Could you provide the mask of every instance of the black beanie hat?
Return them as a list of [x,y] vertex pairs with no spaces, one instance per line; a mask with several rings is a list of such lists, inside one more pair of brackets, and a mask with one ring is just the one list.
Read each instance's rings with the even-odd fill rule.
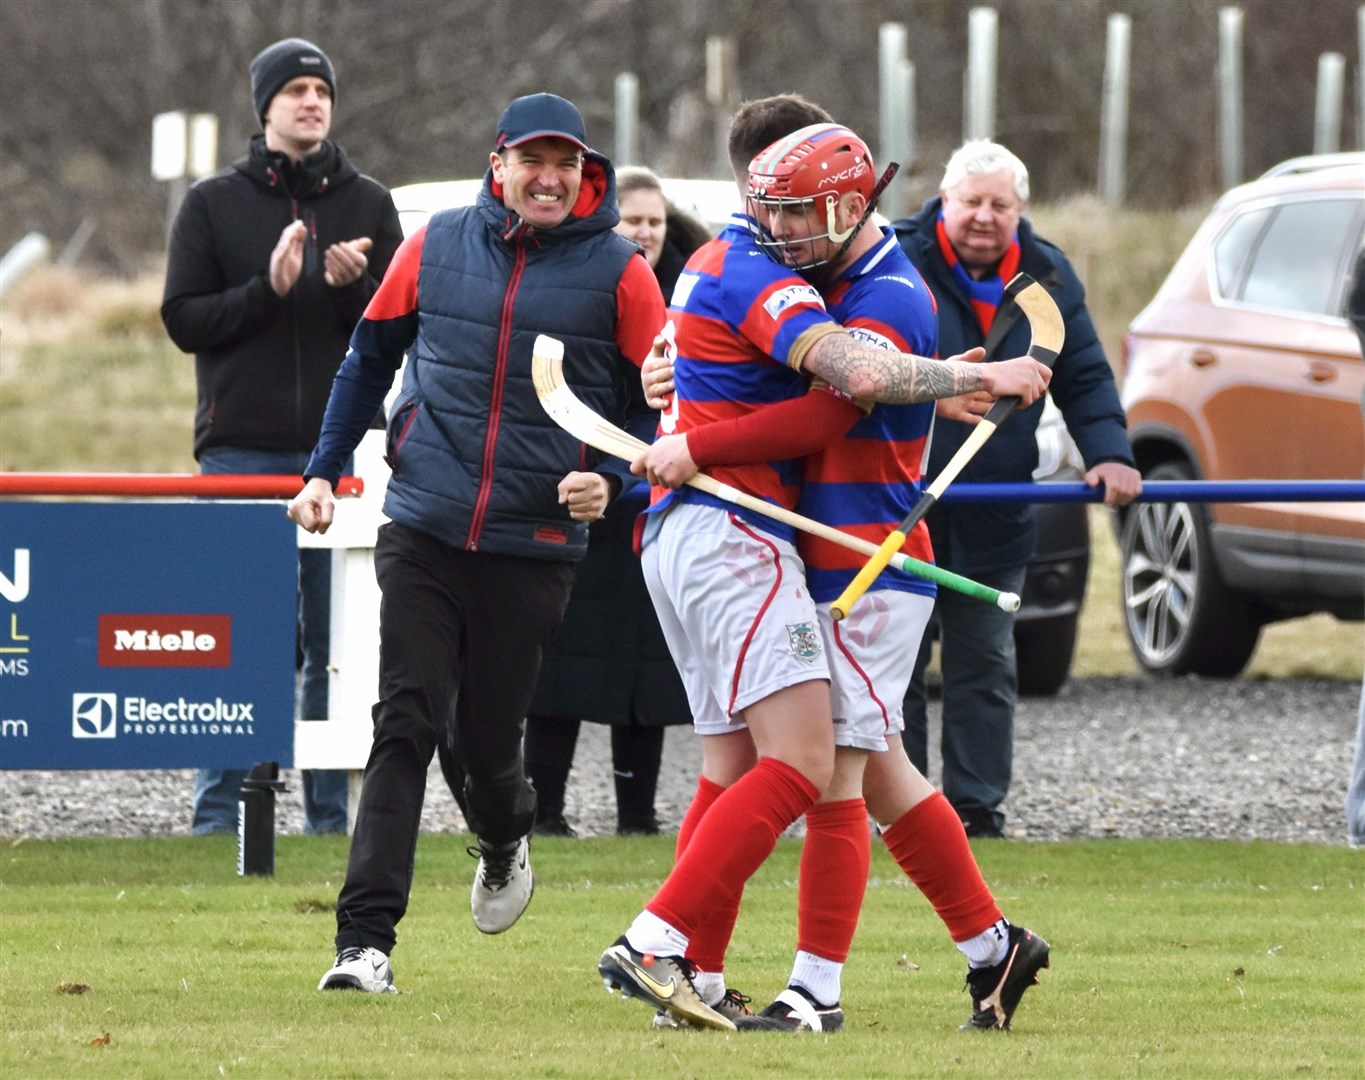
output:
[[328,85],[335,100],[336,90],[335,75],[331,61],[323,51],[315,45],[301,38],[288,38],[270,45],[255,56],[250,64],[251,90],[257,118],[263,123],[271,101],[283,86],[296,77],[310,75],[323,79]]

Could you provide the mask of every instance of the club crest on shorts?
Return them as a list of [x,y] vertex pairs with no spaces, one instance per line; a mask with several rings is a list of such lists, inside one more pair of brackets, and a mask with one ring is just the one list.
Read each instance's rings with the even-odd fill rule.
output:
[[796,624],[786,624],[789,640],[789,650],[795,659],[808,663],[813,663],[822,655],[822,644],[819,632],[810,621]]

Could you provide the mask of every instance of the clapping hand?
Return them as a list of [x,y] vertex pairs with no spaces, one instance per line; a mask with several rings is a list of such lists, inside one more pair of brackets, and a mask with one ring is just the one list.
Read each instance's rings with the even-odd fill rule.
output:
[[356,281],[366,272],[368,265],[366,254],[372,246],[372,240],[366,236],[354,240],[339,242],[330,246],[324,254],[324,278],[328,285],[335,287],[346,286]]

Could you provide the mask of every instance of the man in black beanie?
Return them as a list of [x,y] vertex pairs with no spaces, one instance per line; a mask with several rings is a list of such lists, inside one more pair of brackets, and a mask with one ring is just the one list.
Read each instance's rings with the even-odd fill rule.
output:
[[[170,240],[162,319],[175,345],[195,354],[198,392],[194,449],[202,473],[301,474],[319,435],[323,410],[350,335],[403,237],[387,188],[358,172],[339,146],[328,140],[337,80],[330,59],[315,44],[292,37],[269,46],[250,62],[252,105],[264,131],[252,138],[247,156],[191,187],[177,216]],[[312,549],[300,552],[299,631],[304,663],[297,712],[302,721],[327,718],[330,615],[330,551]],[[196,777],[192,829],[196,834],[235,831],[242,769],[205,768]],[[343,833],[347,826],[347,773],[320,770],[303,772],[305,832]],[[214,750],[223,755],[223,738],[215,737]]]
[[335,73],[330,60],[318,47],[303,39],[289,38],[275,43],[260,52],[250,63],[251,88],[255,114],[264,126],[267,112],[275,95],[293,79],[299,76],[314,76],[327,84],[329,98],[334,106],[336,97]]

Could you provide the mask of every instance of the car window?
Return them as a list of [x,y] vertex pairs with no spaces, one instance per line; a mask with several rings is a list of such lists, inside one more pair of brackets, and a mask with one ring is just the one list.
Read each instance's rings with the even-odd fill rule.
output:
[[1254,253],[1240,299],[1248,305],[1320,315],[1336,314],[1339,278],[1346,243],[1355,234],[1354,222],[1360,201],[1343,199],[1294,202],[1281,205],[1266,229]]
[[1214,260],[1216,280],[1219,294],[1224,297],[1233,297],[1237,295],[1237,290],[1247,258],[1271,211],[1269,206],[1261,209],[1241,214],[1234,218],[1214,244]]

